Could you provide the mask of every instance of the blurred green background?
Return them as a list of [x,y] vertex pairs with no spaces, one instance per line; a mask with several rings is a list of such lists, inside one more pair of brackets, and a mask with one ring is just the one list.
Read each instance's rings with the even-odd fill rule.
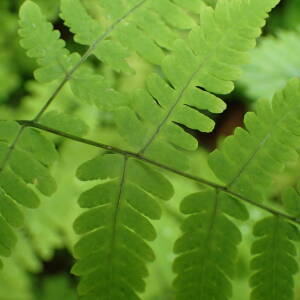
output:
[[[19,240],[13,256],[4,260],[4,268],[0,273],[0,300],[46,300],[77,299],[76,292],[77,279],[68,273],[73,263],[72,247],[77,238],[72,229],[72,222],[81,211],[76,202],[80,193],[88,184],[79,182],[74,176],[76,169],[81,163],[95,155],[98,151],[93,148],[52,136],[61,157],[52,170],[59,185],[57,193],[51,198],[42,197],[42,207],[34,211],[26,210],[26,225],[18,232]],[[194,156],[193,172],[198,175],[216,181],[206,162],[207,153],[213,150],[224,137],[232,133],[235,127],[241,125],[245,112],[253,109],[257,100],[266,101],[292,77],[300,77],[300,0],[285,0],[273,11],[255,50],[251,53],[251,63],[245,67],[244,74],[236,86],[236,90],[224,99],[228,105],[227,111],[216,119],[217,126],[213,133],[207,134],[192,132],[199,140],[199,150]],[[33,80],[33,73],[36,67],[34,60],[26,58],[25,51],[19,46],[18,29],[18,9],[24,0],[0,0],[0,119],[30,119],[39,109],[53,90],[53,84],[40,84]],[[179,235],[181,222],[183,217],[178,211],[178,206],[183,196],[199,188],[193,183],[174,176],[176,194],[174,198],[163,206],[164,214],[162,221],[157,222],[158,239],[153,243],[157,256],[156,262],[151,264],[146,293],[141,298],[147,300],[165,300],[172,299],[172,290],[171,285],[173,278],[171,263],[173,258],[172,249],[174,241]],[[89,125],[89,138],[116,145],[121,141],[115,131],[113,119],[109,113],[103,113],[74,99],[70,90],[66,87],[51,106],[51,110],[69,113],[82,119]],[[240,247],[240,255],[236,268],[234,300],[248,299],[249,290],[248,285],[251,235],[251,225],[264,213],[250,206],[251,220],[245,224],[239,224],[244,236],[244,240]],[[137,73],[134,78],[119,74],[91,59],[88,63],[109,79],[112,86],[121,91],[129,92],[141,86],[145,77],[154,67],[135,57],[131,57],[131,63],[135,65]],[[86,48],[74,44],[71,34],[59,17],[59,0],[34,0],[61,33],[70,50],[82,53]],[[277,179],[278,184],[272,200],[277,201],[278,194],[285,185],[299,179],[299,164],[289,166],[284,175]],[[96,0],[82,0],[95,18],[101,17],[101,10],[95,8]],[[296,299],[300,299],[300,278],[297,274]],[[214,5],[215,0],[204,0],[207,4]]]

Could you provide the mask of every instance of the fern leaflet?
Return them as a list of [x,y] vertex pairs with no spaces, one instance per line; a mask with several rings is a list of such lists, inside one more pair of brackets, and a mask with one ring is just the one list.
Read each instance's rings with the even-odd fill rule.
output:
[[[11,156],[5,169],[2,168],[0,174],[0,197],[1,201],[0,210],[0,229],[1,233],[0,238],[0,256],[9,256],[16,242],[16,236],[10,227],[20,227],[23,223],[23,214],[19,205],[29,208],[36,208],[39,204],[39,198],[34,188],[38,189],[43,195],[50,196],[56,191],[56,185],[47,168],[53,164],[57,157],[57,153],[53,144],[35,129],[26,128]],[[0,161],[5,162],[11,143],[15,138],[20,130],[20,126],[16,123],[12,121],[2,121],[0,125]]]
[[[126,60],[130,54],[136,52],[151,63],[159,65],[164,57],[164,52],[162,48],[171,49],[177,36],[167,23],[171,24],[176,28],[182,28],[186,29],[190,28],[194,23],[193,19],[178,6],[168,0],[160,1],[147,0],[137,1],[118,0],[113,2],[109,1],[101,1],[100,4],[107,10],[109,21],[113,20],[113,24],[105,31],[102,25],[87,14],[85,9],[79,0],[74,1],[64,0],[61,5],[62,13],[62,17],[75,35],[75,41],[84,45],[88,45],[92,48],[95,55],[99,60],[109,65],[118,72],[120,71],[131,74],[134,72]],[[80,70],[70,81],[72,89],[75,95],[91,103],[95,103],[100,109],[113,110],[118,106],[127,105],[129,101],[126,96],[119,93],[111,88],[106,80],[101,75],[95,74],[89,69]],[[101,43],[96,44],[100,37]],[[176,16],[176,22],[172,19]],[[164,11],[170,10],[167,14]]]
[[[267,195],[273,176],[282,170],[285,163],[298,157],[293,149],[299,140],[297,130],[294,122],[298,122],[298,113],[295,109],[297,102],[296,96],[299,92],[299,80],[292,80],[283,91],[275,95],[273,102],[260,102],[257,108],[257,116],[253,113],[248,113],[245,118],[246,127],[249,131],[239,128],[235,131],[235,135],[226,139],[222,145],[221,150],[217,150],[211,155],[210,160],[211,165],[216,174],[225,181],[229,189],[248,197],[257,200]],[[295,269],[293,260],[292,260],[285,276],[283,271],[272,281],[266,273],[268,269],[276,275],[280,268],[284,263],[282,262],[290,259],[282,243],[291,245],[289,240],[296,239],[294,227],[278,216],[262,220],[255,233],[258,237],[267,235],[266,241],[270,242],[268,250],[262,246],[265,240],[257,242],[252,253],[261,255],[253,263],[254,269],[259,272],[252,278],[252,284],[254,288],[253,299],[286,299],[291,299],[291,277]],[[196,201],[184,200],[190,205],[183,206],[183,212],[195,213],[185,221],[190,223],[192,229],[187,230],[186,237],[184,244],[186,248],[184,252],[192,251],[197,247],[207,255],[202,259],[211,260],[211,248],[207,249],[207,241],[201,237],[202,230],[214,241],[210,227],[207,229],[202,223],[198,224],[200,216],[193,218],[198,211],[194,206]],[[210,272],[217,270],[212,276],[204,276],[208,286],[222,286],[221,299],[227,299],[230,295],[226,275],[230,276],[225,266],[219,265],[217,261],[214,268],[210,266]],[[194,262],[192,253],[189,264],[178,268],[179,275],[175,283],[178,287],[187,285],[186,280],[194,276],[198,282],[197,272],[203,273],[203,269],[193,269]],[[217,192],[216,199],[233,212],[241,211],[241,207],[234,209],[234,198],[228,195],[223,200]],[[290,291],[284,297],[282,286],[278,283],[282,278],[287,278]],[[216,248],[220,251],[226,253],[229,242],[223,241]],[[203,195],[198,201],[202,200],[202,205],[214,197]],[[216,295],[211,295],[209,289],[202,294],[209,299],[213,297],[218,299]],[[179,298],[186,298],[186,292],[179,290]],[[231,232],[222,227],[222,236]],[[212,220],[213,226],[217,226],[217,220]],[[185,252],[177,260],[184,259]],[[223,239],[217,237],[216,243]],[[197,230],[200,231],[198,235],[193,232]],[[269,294],[270,286],[274,288]],[[224,212],[232,216],[226,209]],[[201,268],[207,264],[202,262]],[[206,220],[204,224],[211,224]],[[271,264],[269,268],[264,264]],[[216,291],[215,287],[210,290]],[[198,289],[193,287],[192,291]],[[205,248],[201,248],[201,243]],[[274,259],[270,263],[269,259]]]
[[189,215],[185,220],[182,227],[184,234],[175,244],[175,253],[180,254],[176,259],[174,263],[174,271],[179,274],[174,282],[174,285],[177,291],[176,295],[177,299],[201,299],[205,300],[218,299],[229,299],[232,294],[232,288],[229,280],[233,275],[238,243],[241,241],[241,234],[236,225],[232,222],[228,216],[243,220],[248,219],[248,214],[244,206],[236,200],[221,192],[209,189],[204,191],[187,196],[182,202],[181,207],[182,212]]
[[255,272],[250,280],[250,284],[253,289],[252,292],[251,299],[260,300],[289,300],[293,299],[293,280],[292,276],[298,271],[298,266],[295,259],[296,253],[296,249],[293,242],[300,240],[300,234],[298,228],[294,225],[277,216],[273,216],[264,219],[257,223],[254,228],[254,234],[257,238],[252,247],[251,251],[253,255],[255,255],[251,263],[251,267]]
[[[266,217],[255,224],[253,231],[257,239],[253,243],[251,251],[253,258],[251,264],[251,268],[254,272],[250,280],[250,285],[252,288],[252,299],[263,300],[261,299],[288,300],[293,299],[294,293],[293,289],[294,285],[293,276],[298,270],[298,265],[295,258],[297,254],[296,248],[294,244],[295,241],[300,242],[300,233],[297,227],[279,216]],[[285,189],[282,195],[282,200],[285,210],[294,216],[299,217],[300,210],[299,206],[300,202],[299,185],[296,189],[291,188]]]
[[82,276],[79,286],[79,293],[86,299],[140,299],[135,292],[144,292],[145,286],[143,278],[147,275],[146,262],[154,260],[154,252],[144,240],[150,241],[154,239],[156,235],[154,228],[148,220],[160,218],[161,211],[156,198],[168,200],[173,194],[172,186],[162,175],[133,159],[111,154],[104,154],[82,165],[78,170],[78,177],[82,180],[93,180],[100,179],[105,180],[82,194],[79,199],[80,207],[90,208],[75,220],[74,227],[77,233],[84,234],[75,247],[75,255],[79,260],[72,269],[75,274]]
[[[214,12],[213,8],[203,7],[202,12],[201,24],[192,29],[187,42],[178,39],[173,46],[173,52],[163,60],[162,67],[166,80],[157,74],[151,75],[147,83],[147,90],[143,90],[137,93],[131,106],[141,118],[139,118],[127,108],[122,107],[116,111],[116,122],[122,135],[134,146],[134,150],[150,158],[179,169],[187,169],[186,160],[177,148],[188,150],[195,150],[198,144],[181,128],[175,124],[178,123],[190,128],[209,133],[214,128],[214,122],[198,110],[206,110],[213,113],[221,113],[225,108],[224,102],[211,93],[227,94],[233,89],[232,81],[237,79],[240,73],[239,66],[247,61],[247,51],[255,46],[255,38],[260,34],[260,28],[264,23],[265,14],[279,1],[267,1],[263,3],[256,1],[247,2],[233,1],[222,1],[217,6]],[[138,128],[133,134],[131,128]],[[219,28],[226,24],[224,31]],[[253,19],[253,14],[254,10],[257,17]],[[238,18],[241,14],[244,18]],[[208,91],[196,88],[200,87]],[[154,100],[158,101],[158,106]]]
[[63,78],[67,72],[67,71],[74,62],[69,56],[69,52],[65,47],[65,42],[59,38],[60,35],[58,31],[54,30],[51,23],[47,22],[38,5],[31,1],[26,1],[20,9],[20,28],[19,33],[22,38],[21,40],[21,44],[27,51],[28,56],[36,58],[40,68],[34,72],[36,79],[42,82],[46,82]]
[[[258,102],[256,113],[252,112],[246,114],[245,119],[245,123],[246,129],[237,128],[234,135],[226,139],[219,149],[210,155],[209,162],[218,177],[224,181],[230,189],[252,199],[261,199],[268,196],[274,176],[283,170],[286,164],[289,162],[297,160],[298,156],[295,147],[299,141],[299,112],[295,108],[299,106],[297,97],[300,90],[299,81],[295,79],[288,83],[285,89],[275,95],[272,102],[262,101]],[[250,177],[252,184],[249,184]]]

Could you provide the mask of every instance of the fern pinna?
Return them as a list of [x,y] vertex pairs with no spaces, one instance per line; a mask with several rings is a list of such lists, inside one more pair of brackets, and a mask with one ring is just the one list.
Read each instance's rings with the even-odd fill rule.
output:
[[[176,174],[200,184],[199,190],[188,195],[182,200],[180,211],[187,216],[182,223],[182,234],[174,245],[175,258],[173,268],[175,275],[173,295],[177,299],[226,300],[233,295],[232,283],[242,232],[238,225],[250,219],[246,203],[262,210],[262,218],[254,225],[250,285],[252,289],[251,299],[293,300],[293,276],[297,271],[295,242],[300,238],[298,230],[300,207],[299,186],[284,190],[278,207],[263,203],[271,199],[276,176],[282,173],[288,164],[298,160],[299,144],[299,109],[300,81],[294,78],[269,101],[262,100],[257,103],[256,112],[246,113],[244,128],[237,128],[233,135],[225,139],[219,148],[208,156],[208,164],[219,180],[215,183],[192,173],[190,153],[198,149],[198,142],[188,131],[192,129],[207,133],[214,129],[214,116],[226,110],[226,104],[218,95],[230,94],[241,73],[241,66],[249,61],[249,52],[255,45],[269,12],[280,0],[219,0],[214,8],[199,0],[99,0],[96,6],[104,16],[101,20],[94,19],[81,0],[61,0],[60,16],[74,36],[74,42],[87,48],[83,55],[71,51],[35,2],[26,0],[20,10],[20,42],[29,57],[36,58],[38,67],[34,74],[38,82],[55,84],[54,91],[31,120],[0,121],[0,256],[9,256],[17,240],[13,227],[19,227],[24,223],[21,205],[33,209],[39,205],[39,193],[50,196],[55,192],[56,184],[49,171],[58,156],[56,145],[46,136],[47,132],[71,140],[105,150],[79,167],[76,174],[78,179],[87,183],[89,188],[80,195],[78,203],[85,210],[74,220],[74,230],[81,236],[74,247],[75,264],[71,272],[81,277],[78,290],[81,299],[142,299],[148,273],[148,263],[156,259],[151,244],[158,234],[151,220],[160,220],[162,200],[170,200],[175,192],[172,183],[164,171]],[[59,111],[48,111],[58,94],[65,88],[69,88],[74,98],[92,105],[94,110],[110,113],[120,137],[118,147],[82,137],[89,131],[83,120]],[[94,64],[106,67],[109,72],[133,78],[136,72],[134,60],[144,61],[152,71],[139,89],[132,91],[122,89],[88,60],[94,54]]]

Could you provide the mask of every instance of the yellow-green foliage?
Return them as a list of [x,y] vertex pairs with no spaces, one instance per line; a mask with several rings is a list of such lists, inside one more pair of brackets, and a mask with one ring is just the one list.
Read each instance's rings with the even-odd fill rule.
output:
[[[299,233],[295,223],[299,223],[299,190],[291,187],[284,192],[280,206],[275,208],[262,202],[270,198],[275,178],[289,164],[298,160],[300,112],[299,106],[300,82],[294,78],[270,101],[259,101],[255,111],[245,115],[245,129],[238,128],[233,135],[225,139],[220,147],[208,156],[208,162],[216,177],[210,181],[192,172],[193,152],[199,147],[197,139],[190,134],[191,130],[207,133],[212,132],[215,126],[215,117],[227,108],[220,95],[231,93],[244,65],[249,61],[249,53],[255,46],[269,12],[280,0],[220,0],[214,5],[213,1],[190,0],[100,0],[88,6],[82,0],[61,0],[60,16],[73,35],[75,44],[80,44],[85,53],[73,52],[46,18],[39,6],[30,0],[26,0],[20,10],[20,43],[30,58],[35,58],[38,65],[34,78],[41,83],[49,82],[54,85],[54,89],[32,120],[0,121],[0,256],[10,256],[16,243],[16,236],[13,227],[21,227],[24,221],[21,205],[32,209],[39,205],[39,195],[50,196],[55,192],[57,184],[51,175],[51,168],[57,164],[59,144],[46,136],[45,132],[103,151],[78,167],[76,175],[85,190],[79,197],[78,203],[83,210],[74,221],[74,230],[80,237],[72,250],[77,261],[71,271],[80,277],[78,293],[82,300],[120,300],[143,299],[149,263],[156,260],[152,242],[159,234],[157,223],[167,206],[164,202],[174,196],[173,178],[166,177],[166,170],[201,184],[197,192],[189,193],[181,203],[180,210],[185,216],[182,225],[183,234],[175,242],[173,271],[175,275],[173,296],[177,299],[229,300],[233,293],[232,283],[240,244],[244,232],[237,226],[249,220],[248,207],[243,203],[250,203],[265,213],[254,227],[254,236],[251,285],[253,300],[291,300],[293,296],[293,275],[297,270],[295,241],[299,241]],[[93,116],[82,113],[82,120],[70,112],[91,103],[95,115],[107,113],[118,135],[116,144],[106,145],[97,133],[97,140],[83,138],[87,133]],[[138,90],[127,92],[118,85],[118,75],[130,82],[139,70],[134,63],[140,60],[152,70]],[[49,107],[63,89],[68,89],[70,100],[77,99],[69,112],[49,111]],[[100,18],[94,17],[91,7],[100,12]]]

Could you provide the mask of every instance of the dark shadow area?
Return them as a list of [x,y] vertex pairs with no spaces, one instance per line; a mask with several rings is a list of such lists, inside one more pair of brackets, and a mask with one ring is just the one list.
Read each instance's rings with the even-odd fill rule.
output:
[[[37,299],[42,300],[41,295],[45,295],[46,290],[48,294],[52,285],[56,286],[58,281],[62,289],[62,293],[66,291],[75,295],[76,287],[78,282],[77,277],[71,274],[70,271],[74,263],[74,259],[70,253],[67,249],[60,249],[55,251],[53,258],[49,261],[44,261],[42,269],[43,271],[37,274],[32,274],[33,282],[33,286],[34,292],[37,296],[36,300]],[[64,299],[50,299],[53,300],[62,300]],[[70,299],[65,299],[66,300]]]

